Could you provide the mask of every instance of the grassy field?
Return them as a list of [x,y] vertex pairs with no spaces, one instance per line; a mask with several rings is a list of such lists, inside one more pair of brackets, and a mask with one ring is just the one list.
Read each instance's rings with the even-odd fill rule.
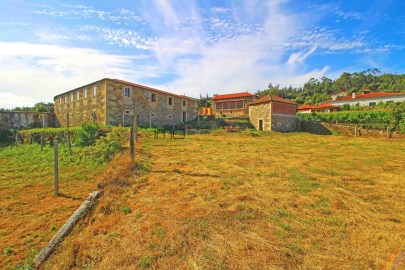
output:
[[183,140],[144,140],[138,149],[138,172],[128,172],[128,160],[122,157],[113,161],[107,171],[110,180],[93,216],[80,226],[67,238],[45,266],[45,269],[278,269],[385,269],[389,269],[403,247],[405,236],[405,142],[401,141],[337,136],[320,136],[302,133],[281,134],[277,133],[261,133],[248,131],[243,133],[190,136]]
[[46,146],[41,153],[39,144],[21,145],[17,147],[6,147],[0,148],[0,217],[0,269],[23,269],[41,248],[43,248],[53,235],[65,222],[87,196],[89,192],[95,189],[97,177],[106,165],[93,162],[89,159],[82,159],[76,155],[69,156],[67,148],[62,147],[59,151],[59,185],[61,196],[57,197],[53,196],[53,147]]

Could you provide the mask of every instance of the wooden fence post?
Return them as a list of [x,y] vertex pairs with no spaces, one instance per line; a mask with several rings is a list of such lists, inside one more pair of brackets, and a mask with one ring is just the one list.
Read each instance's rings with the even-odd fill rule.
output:
[[53,141],[54,145],[54,195],[56,196],[60,195],[58,193],[58,140],[56,139]]
[[66,116],[66,120],[67,132],[67,136],[68,144],[69,152],[70,156],[72,154],[71,149],[70,133],[69,128],[69,115],[67,112]]
[[[41,148],[41,152],[43,151],[43,147],[44,141],[43,143],[44,138],[43,137],[43,132],[41,132],[40,137]],[[45,116],[43,113],[42,118],[42,128],[46,127],[45,126]]]
[[135,153],[134,141],[134,129],[135,121],[135,117],[133,114],[131,117],[130,138],[130,154],[131,162],[134,162],[134,157]]
[[138,121],[138,115],[135,114],[134,121],[135,121],[134,124],[135,142],[138,142],[138,125],[137,127]]
[[387,139],[390,139],[389,127],[387,126],[386,130],[387,134]]
[[355,125],[354,134],[356,138],[357,136],[357,125]]
[[15,138],[15,146],[18,147],[18,138],[19,134],[17,129],[16,131]]

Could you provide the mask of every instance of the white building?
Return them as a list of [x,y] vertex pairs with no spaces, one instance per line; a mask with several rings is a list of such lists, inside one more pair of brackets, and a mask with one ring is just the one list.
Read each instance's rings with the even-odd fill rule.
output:
[[325,103],[332,104],[340,107],[344,105],[344,104],[348,104],[352,106],[357,104],[361,106],[374,106],[381,102],[385,103],[396,102],[405,102],[405,93],[382,92],[377,92],[375,93],[370,93],[360,94],[352,93],[352,95],[343,97],[335,98],[333,96],[333,100],[326,101]]

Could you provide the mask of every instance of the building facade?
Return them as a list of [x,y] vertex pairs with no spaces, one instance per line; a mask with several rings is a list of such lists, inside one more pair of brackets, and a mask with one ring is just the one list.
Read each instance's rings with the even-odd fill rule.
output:
[[186,96],[182,96],[142,85],[120,80],[106,78],[95,82],[55,96],[54,101],[55,106],[54,111],[60,126],[66,126],[67,120],[67,115],[69,115],[69,125],[76,126],[86,122],[94,121],[100,124],[115,125],[130,125],[131,115],[136,114],[139,120],[138,124],[145,127],[160,127],[166,125],[175,125],[193,120],[197,117],[197,100]]
[[256,96],[248,92],[243,92],[241,93],[237,93],[220,95],[214,96],[212,100],[213,102],[213,114],[220,117],[243,117],[243,116],[247,117],[249,112],[248,107],[248,103],[256,99]]
[[298,125],[298,121],[296,117],[297,104],[289,100],[276,96],[266,96],[254,101],[249,104],[249,116],[251,124],[258,130],[273,131],[286,132],[290,132],[297,131]]
[[297,113],[303,113],[322,112],[334,112],[339,110],[339,107],[335,105],[329,104],[322,104],[317,106],[313,105],[303,105],[298,107],[298,109]]
[[357,104],[361,106],[374,106],[381,102],[385,103],[396,102],[405,102],[405,93],[385,92],[380,92],[372,93],[366,92],[362,94],[351,93],[352,95],[336,98],[332,98],[334,99],[324,102],[326,103],[334,105],[341,107],[345,104],[348,104],[353,106]]

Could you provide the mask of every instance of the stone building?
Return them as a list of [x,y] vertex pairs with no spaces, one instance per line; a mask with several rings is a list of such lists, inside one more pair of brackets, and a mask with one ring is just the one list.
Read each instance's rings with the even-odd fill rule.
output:
[[298,126],[298,121],[296,117],[297,104],[289,100],[276,96],[268,95],[254,101],[249,104],[249,116],[251,124],[258,130],[274,131],[285,132],[292,132],[297,130]]
[[86,122],[95,121],[100,124],[115,125],[129,125],[132,113],[138,114],[139,119],[138,125],[146,127],[157,127],[167,125],[176,125],[187,121],[194,120],[197,116],[197,100],[186,96],[178,95],[142,85],[120,80],[106,78],[69,91],[54,97],[54,111],[60,126],[66,126],[66,115],[69,114],[69,125],[76,126]]
[[213,102],[213,114],[217,116],[224,117],[234,117],[245,116],[247,117],[249,112],[247,104],[257,98],[256,96],[248,92],[243,92],[241,93],[237,93],[220,95],[214,96],[212,100]]
[[51,127],[55,127],[55,116],[53,113],[43,112],[31,112],[19,111],[17,112],[0,112],[0,129],[26,129],[30,128]]

